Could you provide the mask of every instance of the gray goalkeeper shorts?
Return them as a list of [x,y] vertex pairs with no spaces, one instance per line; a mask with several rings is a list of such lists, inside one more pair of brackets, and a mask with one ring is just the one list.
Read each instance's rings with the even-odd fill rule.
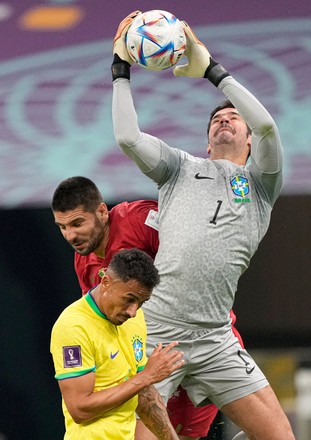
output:
[[166,402],[180,384],[186,390],[189,397],[195,406],[203,406],[209,403],[213,403],[220,409],[224,405],[253,393],[269,385],[267,379],[246,350],[242,348],[238,340],[234,335],[230,325],[215,329],[195,328],[181,328],[152,321],[146,317],[147,327],[147,355],[149,356],[158,343],[162,342],[164,346],[173,341],[179,341],[177,349],[184,352],[185,364],[166,379],[155,385]]

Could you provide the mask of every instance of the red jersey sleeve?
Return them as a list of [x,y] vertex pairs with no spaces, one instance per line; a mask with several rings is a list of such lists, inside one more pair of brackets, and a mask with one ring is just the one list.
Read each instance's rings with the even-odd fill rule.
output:
[[137,244],[134,246],[144,251],[154,259],[158,250],[159,245],[158,230],[158,202],[151,200],[148,201],[144,200],[130,203],[128,219],[132,226],[133,230],[135,230],[137,234]]

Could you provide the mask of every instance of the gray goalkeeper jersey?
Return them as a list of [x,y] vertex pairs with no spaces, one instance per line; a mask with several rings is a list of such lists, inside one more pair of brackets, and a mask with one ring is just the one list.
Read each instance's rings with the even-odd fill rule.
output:
[[129,80],[123,79],[114,80],[113,107],[113,120],[116,139],[123,151],[135,162],[145,174],[157,183],[159,190],[159,234],[160,244],[155,263],[160,273],[160,284],[155,288],[149,301],[143,305],[146,318],[183,327],[218,327],[230,322],[229,312],[232,307],[239,278],[247,268],[254,253],[267,230],[273,205],[280,192],[281,183],[282,149],[278,131],[272,118],[256,98],[230,76],[220,83],[219,88],[233,103],[252,131],[251,161],[245,167],[236,165],[226,160],[213,160],[195,157],[179,149],[171,148],[161,140],[140,131],[132,99]]

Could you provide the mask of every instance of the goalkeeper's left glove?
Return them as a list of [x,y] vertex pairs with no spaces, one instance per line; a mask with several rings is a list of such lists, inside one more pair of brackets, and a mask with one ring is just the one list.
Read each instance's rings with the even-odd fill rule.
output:
[[183,26],[186,37],[186,49],[184,54],[188,59],[188,63],[174,68],[173,72],[175,76],[185,76],[201,78],[207,78],[217,87],[222,79],[230,74],[219,64],[214,61],[205,45],[198,39],[193,31],[185,21],[182,21]]
[[141,12],[140,10],[136,10],[123,19],[120,23],[117,30],[116,34],[114,38],[113,51],[114,56],[113,61],[111,68],[112,74],[112,79],[114,80],[121,77],[125,78],[130,79],[130,67],[134,62],[130,56],[127,50],[126,43],[126,34],[129,28],[133,21]]

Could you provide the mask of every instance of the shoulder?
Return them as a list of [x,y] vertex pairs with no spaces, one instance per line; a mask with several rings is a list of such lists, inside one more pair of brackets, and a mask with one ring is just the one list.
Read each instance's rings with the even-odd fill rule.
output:
[[61,313],[54,324],[53,331],[57,329],[61,331],[64,327],[68,328],[72,328],[73,324],[78,325],[83,321],[85,321],[85,317],[83,313],[85,306],[85,298],[80,298],[65,308]]
[[145,211],[152,209],[156,209],[157,211],[158,206],[158,202],[155,200],[139,200],[135,201],[129,202],[124,202],[115,206],[115,207],[118,212],[126,212],[130,213],[134,212]]
[[133,218],[137,219],[141,218],[145,219],[147,216],[150,210],[158,211],[158,202],[155,200],[137,200],[139,201],[128,202],[124,202],[114,206],[109,213],[110,221],[113,221],[123,219],[127,219],[132,220]]
[[179,155],[181,159],[181,160],[185,161],[196,162],[201,162],[207,160],[206,158],[199,157],[191,155],[191,154],[183,150],[177,149]]

